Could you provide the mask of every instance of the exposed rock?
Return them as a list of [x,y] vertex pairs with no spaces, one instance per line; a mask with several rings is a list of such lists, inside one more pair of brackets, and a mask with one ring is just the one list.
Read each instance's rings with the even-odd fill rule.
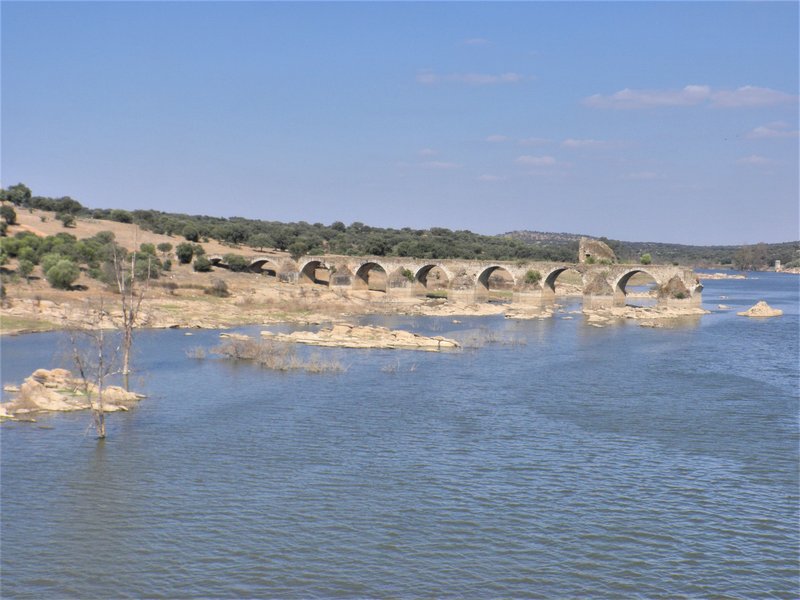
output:
[[585,285],[583,293],[587,295],[604,296],[609,296],[613,295],[613,289],[603,275],[598,273],[589,280]]
[[781,316],[784,312],[779,309],[775,309],[769,306],[766,302],[762,300],[746,311],[738,312],[736,315],[748,317],[755,317],[759,318]]
[[[13,418],[21,414],[54,411],[63,412],[90,409],[97,401],[95,384],[89,384],[89,397],[85,394],[82,381],[73,377],[69,371],[64,369],[38,369],[24,381],[11,401],[0,405],[0,417]],[[117,386],[104,386],[103,391],[103,410],[107,412],[125,411],[144,396],[123,389]]]
[[729,310],[731,307],[725,304],[718,304],[717,308],[721,310]]
[[658,298],[688,299],[691,295],[688,289],[683,282],[678,276],[674,276],[664,284],[659,287],[657,292]]
[[459,344],[454,340],[439,336],[429,337],[401,330],[390,330],[386,328],[367,326],[355,326],[348,324],[337,324],[328,329],[323,329],[318,332],[298,331],[288,334],[261,331],[261,335],[266,338],[282,342],[290,342],[329,347],[404,349],[434,351],[458,348]]
[[671,306],[659,305],[647,307],[627,306],[607,306],[599,308],[584,308],[584,313],[589,324],[602,323],[614,319],[629,319],[642,320],[642,325],[648,327],[659,327],[653,322],[668,319],[697,316],[710,313],[708,311],[699,307],[689,306]]
[[615,262],[617,258],[613,250],[606,244],[599,240],[584,237],[580,239],[578,257],[579,263],[594,262],[599,262],[604,261]]

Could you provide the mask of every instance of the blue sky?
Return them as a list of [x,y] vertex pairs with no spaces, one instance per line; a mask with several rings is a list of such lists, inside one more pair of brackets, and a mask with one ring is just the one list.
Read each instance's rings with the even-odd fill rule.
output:
[[167,211],[307,222],[360,221],[376,226],[467,229],[490,234],[519,229],[574,232],[630,240],[731,244],[798,240],[798,3],[140,3],[2,2],[2,184],[24,181],[39,195],[70,195],[90,207],[154,208]]

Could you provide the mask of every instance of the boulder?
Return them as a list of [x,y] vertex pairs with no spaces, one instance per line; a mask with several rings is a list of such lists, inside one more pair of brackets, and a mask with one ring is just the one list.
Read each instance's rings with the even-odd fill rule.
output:
[[784,313],[779,309],[775,309],[769,306],[764,300],[758,302],[748,310],[742,312],[738,312],[737,315],[742,316],[760,318],[780,316]]

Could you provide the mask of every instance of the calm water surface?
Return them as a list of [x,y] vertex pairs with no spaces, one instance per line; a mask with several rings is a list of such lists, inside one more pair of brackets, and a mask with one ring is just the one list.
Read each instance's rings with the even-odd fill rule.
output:
[[[712,314],[670,329],[645,329],[630,323],[598,329],[565,312],[547,321],[513,322],[500,319],[372,318],[365,321],[443,335],[469,336],[482,329],[517,342],[443,354],[390,351],[323,350],[350,367],[340,375],[279,374],[248,365],[186,358],[187,348],[216,344],[218,332],[146,331],[137,337],[138,365],[146,375],[136,386],[150,397],[129,413],[109,416],[109,440],[99,444],[90,434],[88,414],[45,415],[34,424],[12,423],[1,427],[2,596],[7,598],[360,597],[763,597],[796,598],[800,593],[798,571],[798,277],[761,273],[745,281],[707,281],[704,299]],[[40,334],[2,340],[2,383],[18,382],[38,366],[58,366],[59,334]],[[786,312],[780,319],[752,320],[734,315],[761,298]],[[716,311],[719,302],[735,310]]]

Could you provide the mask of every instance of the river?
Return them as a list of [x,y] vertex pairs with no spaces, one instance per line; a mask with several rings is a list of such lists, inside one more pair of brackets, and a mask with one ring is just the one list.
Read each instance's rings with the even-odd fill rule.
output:
[[[669,329],[645,329],[631,322],[602,328],[588,326],[572,305],[550,320],[517,322],[494,318],[369,317],[364,321],[444,336],[464,336],[478,331],[507,341],[449,353],[361,350],[317,350],[348,367],[340,374],[275,373],[251,365],[187,358],[187,349],[218,343],[218,331],[145,331],[136,337],[137,390],[149,395],[132,412],[109,415],[107,441],[93,439],[88,413],[47,415],[32,423],[6,423],[1,427],[2,593],[3,598],[214,598],[493,597],[550,598],[799,597],[798,449],[798,276],[754,272],[747,280],[705,281],[704,302],[713,313]],[[62,335],[51,333],[2,339],[2,381],[18,383],[35,368],[61,366]],[[786,313],[780,318],[757,320],[734,315],[762,299]]]

